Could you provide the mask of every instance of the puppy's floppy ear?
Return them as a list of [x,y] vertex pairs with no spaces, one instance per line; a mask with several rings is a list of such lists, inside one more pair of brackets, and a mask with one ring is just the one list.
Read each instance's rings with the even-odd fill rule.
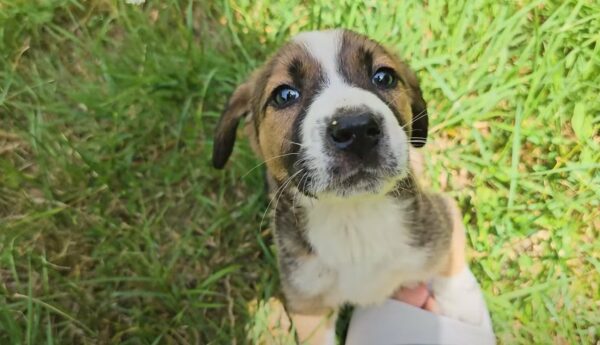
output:
[[426,143],[428,131],[428,115],[426,102],[423,98],[419,82],[416,76],[409,68],[405,66],[406,73],[405,74],[407,83],[412,92],[411,106],[412,114],[412,126],[410,142],[415,147],[423,147]]
[[411,136],[411,144],[415,147],[423,147],[427,141],[428,129],[428,117],[427,106],[425,101],[422,96],[422,92],[417,84],[415,91],[415,96],[411,103],[411,109],[413,114]]
[[218,169],[223,168],[232,152],[236,137],[236,130],[242,117],[247,116],[251,111],[251,100],[253,89],[253,84],[251,80],[239,85],[230,98],[221,116],[217,125],[213,146],[213,151],[212,162],[214,167]]

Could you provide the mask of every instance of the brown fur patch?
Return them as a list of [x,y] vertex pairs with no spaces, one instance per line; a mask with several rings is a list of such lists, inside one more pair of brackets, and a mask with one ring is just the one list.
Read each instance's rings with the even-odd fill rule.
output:
[[[392,109],[402,126],[405,126],[410,138],[413,127],[413,118],[417,115],[421,118],[426,115],[426,106],[421,94],[417,78],[407,65],[396,56],[381,45],[365,36],[349,31],[344,31],[339,59],[341,72],[347,82],[372,92],[379,96]],[[371,81],[372,75],[379,69],[384,67],[392,69],[399,79],[398,85],[393,89],[383,90],[374,86]]]
[[251,82],[246,82],[238,87],[231,96],[226,107],[221,116],[217,125],[214,142],[212,159],[213,165],[217,168],[223,168],[231,153],[235,142],[237,128],[240,120],[250,112],[249,106],[252,95],[253,86]]
[[[248,122],[246,129],[253,148],[261,159],[265,161],[271,175],[279,182],[283,182],[289,177],[290,163],[299,150],[299,127],[309,105],[324,83],[321,66],[300,43],[290,42],[283,47],[245,83],[239,86],[232,96],[217,126],[213,156],[213,164],[219,168],[223,167],[232,151],[237,125],[244,115],[251,113],[253,118]],[[400,124],[404,126],[415,146],[423,146],[427,133],[427,121],[426,104],[422,98],[417,79],[407,65],[376,42],[364,36],[344,30],[339,58],[340,70],[347,82],[372,92],[381,98],[392,109]],[[273,92],[279,85],[288,85],[297,89],[301,95],[297,103],[281,109],[273,106],[269,103]],[[371,82],[371,75],[381,67],[389,67],[395,71],[401,81],[394,89],[384,90],[375,87]]]
[[[322,79],[320,66],[301,45],[294,43],[288,43],[266,65],[265,69],[258,73],[252,103],[253,115],[252,126],[256,140],[256,145],[271,174],[280,182],[288,178],[288,172],[286,168],[286,158],[297,153],[294,132],[297,126],[298,118],[303,116],[314,95],[319,88],[319,83]],[[273,92],[279,85],[288,85],[298,90],[301,95],[299,101],[287,107],[280,109],[271,105],[270,100]]]

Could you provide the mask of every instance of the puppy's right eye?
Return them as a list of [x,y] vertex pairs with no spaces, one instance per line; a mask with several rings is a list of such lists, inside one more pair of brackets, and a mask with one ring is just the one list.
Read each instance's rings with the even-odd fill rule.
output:
[[395,73],[392,69],[385,67],[378,69],[372,77],[372,83],[378,87],[382,89],[390,89],[394,88],[397,84],[397,78]]
[[276,107],[280,108],[284,108],[296,102],[300,97],[300,92],[297,90],[287,85],[281,85],[274,90],[272,94],[272,102]]

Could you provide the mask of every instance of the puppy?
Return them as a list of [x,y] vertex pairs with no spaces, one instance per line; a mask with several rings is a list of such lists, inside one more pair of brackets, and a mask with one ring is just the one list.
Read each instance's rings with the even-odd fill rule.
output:
[[[216,168],[223,168],[233,149],[238,124],[242,118],[246,118],[246,130],[255,152],[266,164],[274,206],[272,218],[287,312],[298,315],[334,315],[342,304],[370,305],[382,302],[398,288],[430,280],[442,270],[449,259],[452,233],[452,204],[444,196],[422,192],[416,182],[409,165],[409,146],[422,147],[426,142],[428,127],[428,113],[417,78],[405,63],[379,44],[362,35],[345,30],[300,33],[284,46],[233,93],[218,123],[214,142],[213,163]],[[328,341],[332,341],[334,335],[329,331]]]

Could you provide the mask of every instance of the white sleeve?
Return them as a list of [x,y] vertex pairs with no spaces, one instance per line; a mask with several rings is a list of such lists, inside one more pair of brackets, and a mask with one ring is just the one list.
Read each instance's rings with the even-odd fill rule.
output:
[[440,309],[442,315],[468,323],[480,327],[491,332],[492,328],[491,321],[487,307],[477,280],[466,266],[463,271],[451,277],[437,277],[432,280],[431,285],[432,294]]
[[435,314],[417,307],[391,299],[387,300],[382,305],[356,308],[351,320],[345,345],[408,345],[421,344],[438,345],[455,344],[492,345],[496,343],[488,311],[479,286],[473,275],[468,268],[459,274],[448,278],[436,278],[430,283],[436,301],[440,308],[442,315]]

